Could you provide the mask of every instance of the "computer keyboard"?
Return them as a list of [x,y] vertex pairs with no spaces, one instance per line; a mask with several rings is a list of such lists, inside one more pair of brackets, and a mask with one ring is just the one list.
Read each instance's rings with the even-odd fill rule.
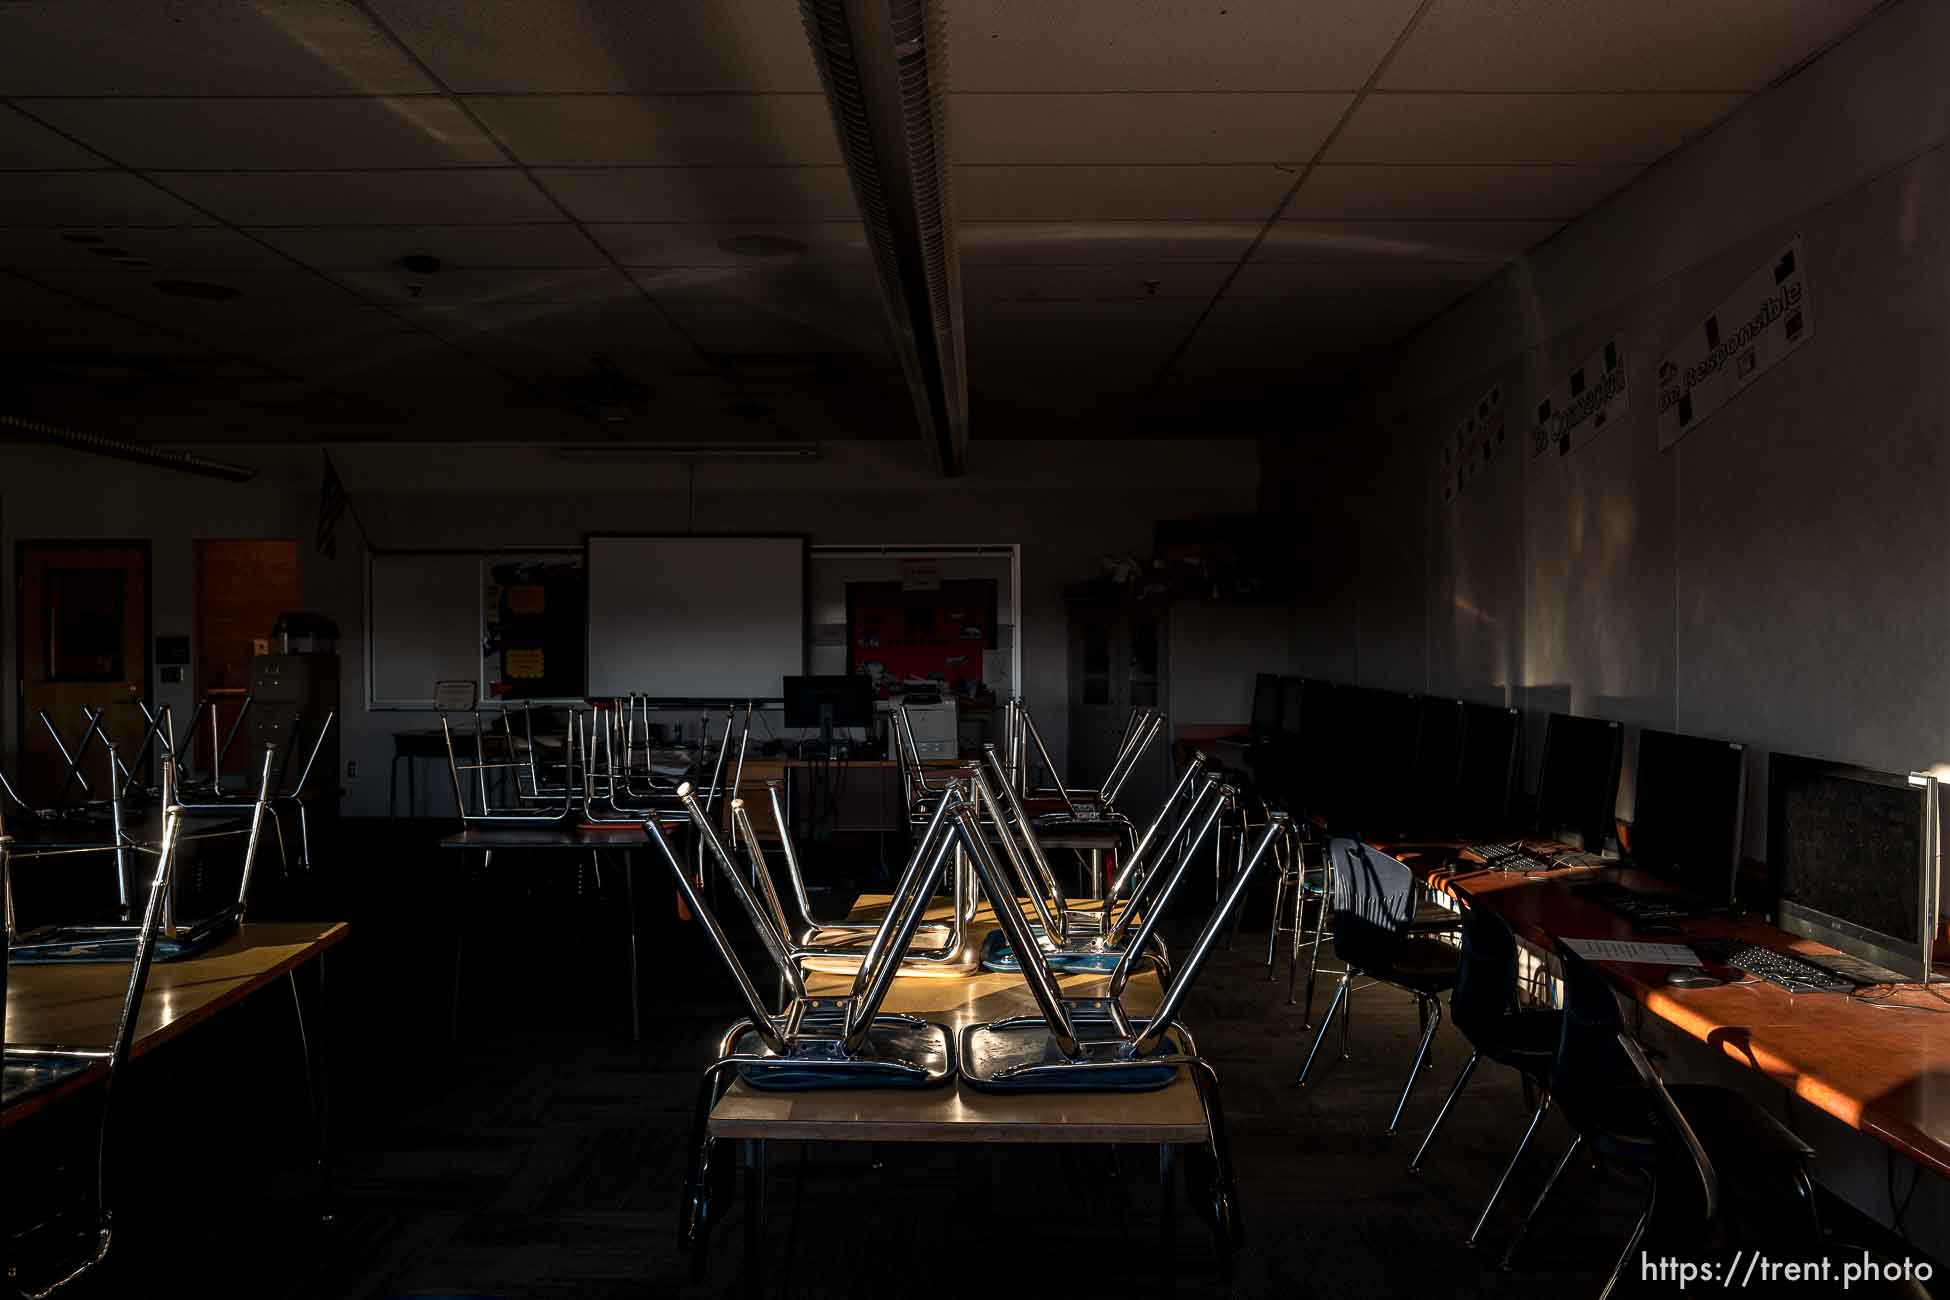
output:
[[1553,864],[1533,856],[1520,849],[1504,843],[1462,845],[1464,851],[1474,854],[1495,870],[1512,871],[1550,870]]
[[1609,881],[1601,881],[1583,887],[1581,893],[1617,914],[1637,922],[1664,921],[1698,916],[1704,910],[1700,903],[1684,894],[1639,891]]
[[1725,964],[1769,982],[1791,993],[1814,992],[1852,992],[1858,987],[1856,983],[1804,957],[1743,943],[1734,945],[1727,954]]

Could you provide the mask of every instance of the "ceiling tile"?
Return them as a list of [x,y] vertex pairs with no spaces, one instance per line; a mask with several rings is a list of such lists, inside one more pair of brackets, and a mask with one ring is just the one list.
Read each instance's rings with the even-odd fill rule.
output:
[[0,171],[109,168],[112,164],[23,113],[0,104]]
[[877,303],[788,302],[771,299],[763,302],[675,301],[665,304],[674,322],[710,354],[794,354],[863,352],[892,355],[884,312]]
[[239,297],[217,300],[173,296],[156,287],[173,277],[149,272],[114,270],[36,272],[34,277],[38,283],[77,297],[167,325],[192,319],[213,323],[254,321],[268,315],[314,316],[366,311],[354,295],[322,277],[301,269],[199,272],[195,281],[235,289]]
[[809,164],[837,165],[841,160],[825,98],[819,94],[679,96],[614,95],[553,97],[495,96],[469,98],[469,107],[523,163],[551,166],[756,166]]
[[1327,4],[1298,4],[1288,0],[1072,0],[1059,4],[1023,4],[1008,0],[959,0],[948,16],[954,85],[962,91],[1255,91],[1354,90],[1361,87],[1417,8],[1417,0],[1365,0]]
[[1568,219],[1581,214],[1641,171],[1633,166],[1584,166],[1324,165],[1314,168],[1285,214],[1291,218],[1424,219]]
[[1414,262],[1264,263],[1255,261],[1242,269],[1211,317],[1220,322],[1242,319],[1300,321],[1358,325],[1363,322],[1419,322],[1429,318],[1499,272],[1495,264]]
[[605,265],[603,254],[571,223],[559,222],[551,224],[521,224],[498,226],[338,226],[252,229],[252,233],[303,263],[319,269],[356,271],[396,269],[400,258],[416,253],[439,256],[447,269],[589,267]]
[[161,172],[157,179],[234,224],[253,226],[299,225],[466,224],[545,221],[560,218],[554,206],[518,170],[473,168],[424,171],[255,173],[245,172]]
[[797,6],[777,0],[714,0],[710,3],[645,4],[640,0],[577,0],[572,4],[538,4],[531,0],[469,0],[465,3],[433,3],[428,0],[375,0],[374,9],[450,88],[462,92],[582,92],[627,91],[693,93],[818,91],[819,84]]
[[834,167],[686,167],[538,170],[535,174],[577,219],[593,222],[675,221],[680,222],[733,222],[745,219],[769,222],[853,219],[857,210],[844,168]]
[[1222,222],[1063,221],[960,222],[956,241],[964,268],[988,262],[1021,264],[1146,263],[1238,261],[1262,228],[1263,220]]
[[1879,0],[1725,0],[1705,6],[1689,0],[1489,0],[1438,0],[1387,68],[1380,86],[1387,89],[1587,91],[1758,90],[1873,12]]
[[[1160,362],[1181,342],[1206,305],[1192,299],[1155,299],[1118,302],[970,302],[966,308],[967,340],[972,368],[978,360],[1007,360],[1009,364],[1045,364],[1058,368],[1077,366],[1086,368]],[[1078,349],[1077,340],[1089,340],[1088,348]]]
[[1233,262],[1198,263],[1182,262],[1165,264],[1116,263],[1067,266],[1048,264],[1019,265],[977,264],[963,267],[962,281],[965,301],[1079,302],[1161,299],[1209,301],[1235,267]]
[[0,185],[0,226],[24,227],[35,226],[193,226],[218,224],[139,176],[124,172],[109,171],[11,172]]
[[1251,219],[1265,221],[1298,174],[1269,165],[1254,166],[958,166],[955,170],[957,214],[971,221],[1018,220],[1047,221],[1121,219],[1157,221]]
[[1275,224],[1255,252],[1256,262],[1375,261],[1506,261],[1542,242],[1563,225],[1557,220],[1331,221],[1288,219]]
[[440,97],[348,98],[82,99],[21,101],[29,111],[131,168],[215,170],[389,168],[504,165],[504,156],[455,104]]
[[469,302],[550,303],[630,300],[639,297],[636,290],[621,274],[609,267],[590,269],[444,269],[432,275],[417,274],[397,267],[379,270],[334,271],[332,277],[370,301],[399,306],[412,305],[434,306]]
[[630,266],[778,266],[800,261],[870,262],[864,228],[856,219],[817,222],[787,223],[752,222],[723,224],[664,222],[591,224],[588,231],[620,262]]
[[[16,229],[0,228],[0,267],[34,270],[103,270],[117,265],[116,257],[136,258],[159,271],[278,269],[290,266],[284,257],[240,233],[221,227],[130,229],[76,227],[57,229],[38,228]],[[93,243],[75,243],[68,236],[95,239]]]
[[400,309],[403,316],[475,352],[544,353],[574,356],[659,353],[693,356],[691,348],[655,307],[639,299],[629,302],[532,304],[484,303]]
[[379,94],[432,90],[427,78],[348,0],[205,0],[175,4],[131,3],[127,0],[65,0],[0,4],[0,95]]
[[1743,96],[1726,94],[1403,94],[1369,95],[1325,156],[1328,162],[1645,164],[1657,160],[1732,111]]
[[1162,163],[1207,164],[1302,161],[1310,159],[1354,98],[1348,93],[1252,94],[957,94],[950,97],[949,118],[953,158],[964,164],[1056,163]]
[[850,303],[857,310],[879,311],[879,289],[871,264],[864,261],[852,264],[828,262],[800,262],[775,267],[731,266],[636,268],[631,273],[637,284],[659,302],[739,302],[779,305],[790,310],[793,304],[818,303]]

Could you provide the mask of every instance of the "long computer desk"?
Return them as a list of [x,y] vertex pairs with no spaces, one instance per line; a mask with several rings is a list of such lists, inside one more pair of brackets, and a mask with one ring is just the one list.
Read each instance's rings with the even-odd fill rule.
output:
[[[1600,965],[1617,988],[1650,1014],[1733,1061],[1763,1074],[1806,1103],[1943,1177],[1950,1178],[1950,1014],[1950,994],[1911,986],[1872,995],[1876,1001],[1928,1009],[1904,1011],[1839,992],[1791,994],[1762,980],[1732,982],[1716,987],[1667,986],[1668,966],[1607,962]],[[1780,950],[1817,955],[1835,950],[1750,918],[1698,918],[1671,922],[1674,932],[1647,933],[1574,888],[1579,882],[1606,877],[1630,888],[1657,891],[1660,882],[1630,870],[1570,867],[1542,872],[1496,871],[1472,860],[1457,861],[1457,845],[1423,841],[1380,846],[1420,868],[1429,886],[1471,905],[1492,908],[1532,945],[1547,943],[1550,936],[1684,944],[1691,938],[1729,937]]]

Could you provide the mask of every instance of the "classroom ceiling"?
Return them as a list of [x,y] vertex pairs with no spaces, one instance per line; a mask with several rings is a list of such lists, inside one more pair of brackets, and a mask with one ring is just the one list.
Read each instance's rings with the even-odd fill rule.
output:
[[[915,424],[825,102],[794,0],[6,0],[0,22],[0,404],[118,436],[216,440],[276,437],[496,438],[913,437]],[[1229,416],[1266,413],[1398,339],[1864,19],[1878,0],[1281,0],[948,0],[951,137],[973,438],[1241,431]],[[406,269],[412,256],[438,257],[439,271]]]

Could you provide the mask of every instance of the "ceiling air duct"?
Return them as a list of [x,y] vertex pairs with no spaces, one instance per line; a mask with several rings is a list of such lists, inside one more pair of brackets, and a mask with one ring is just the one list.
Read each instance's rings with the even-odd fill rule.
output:
[[900,358],[930,457],[946,477],[962,473],[967,435],[967,400],[959,270],[954,241],[945,113],[946,92],[943,0],[801,0],[801,9],[855,196],[864,220]]

